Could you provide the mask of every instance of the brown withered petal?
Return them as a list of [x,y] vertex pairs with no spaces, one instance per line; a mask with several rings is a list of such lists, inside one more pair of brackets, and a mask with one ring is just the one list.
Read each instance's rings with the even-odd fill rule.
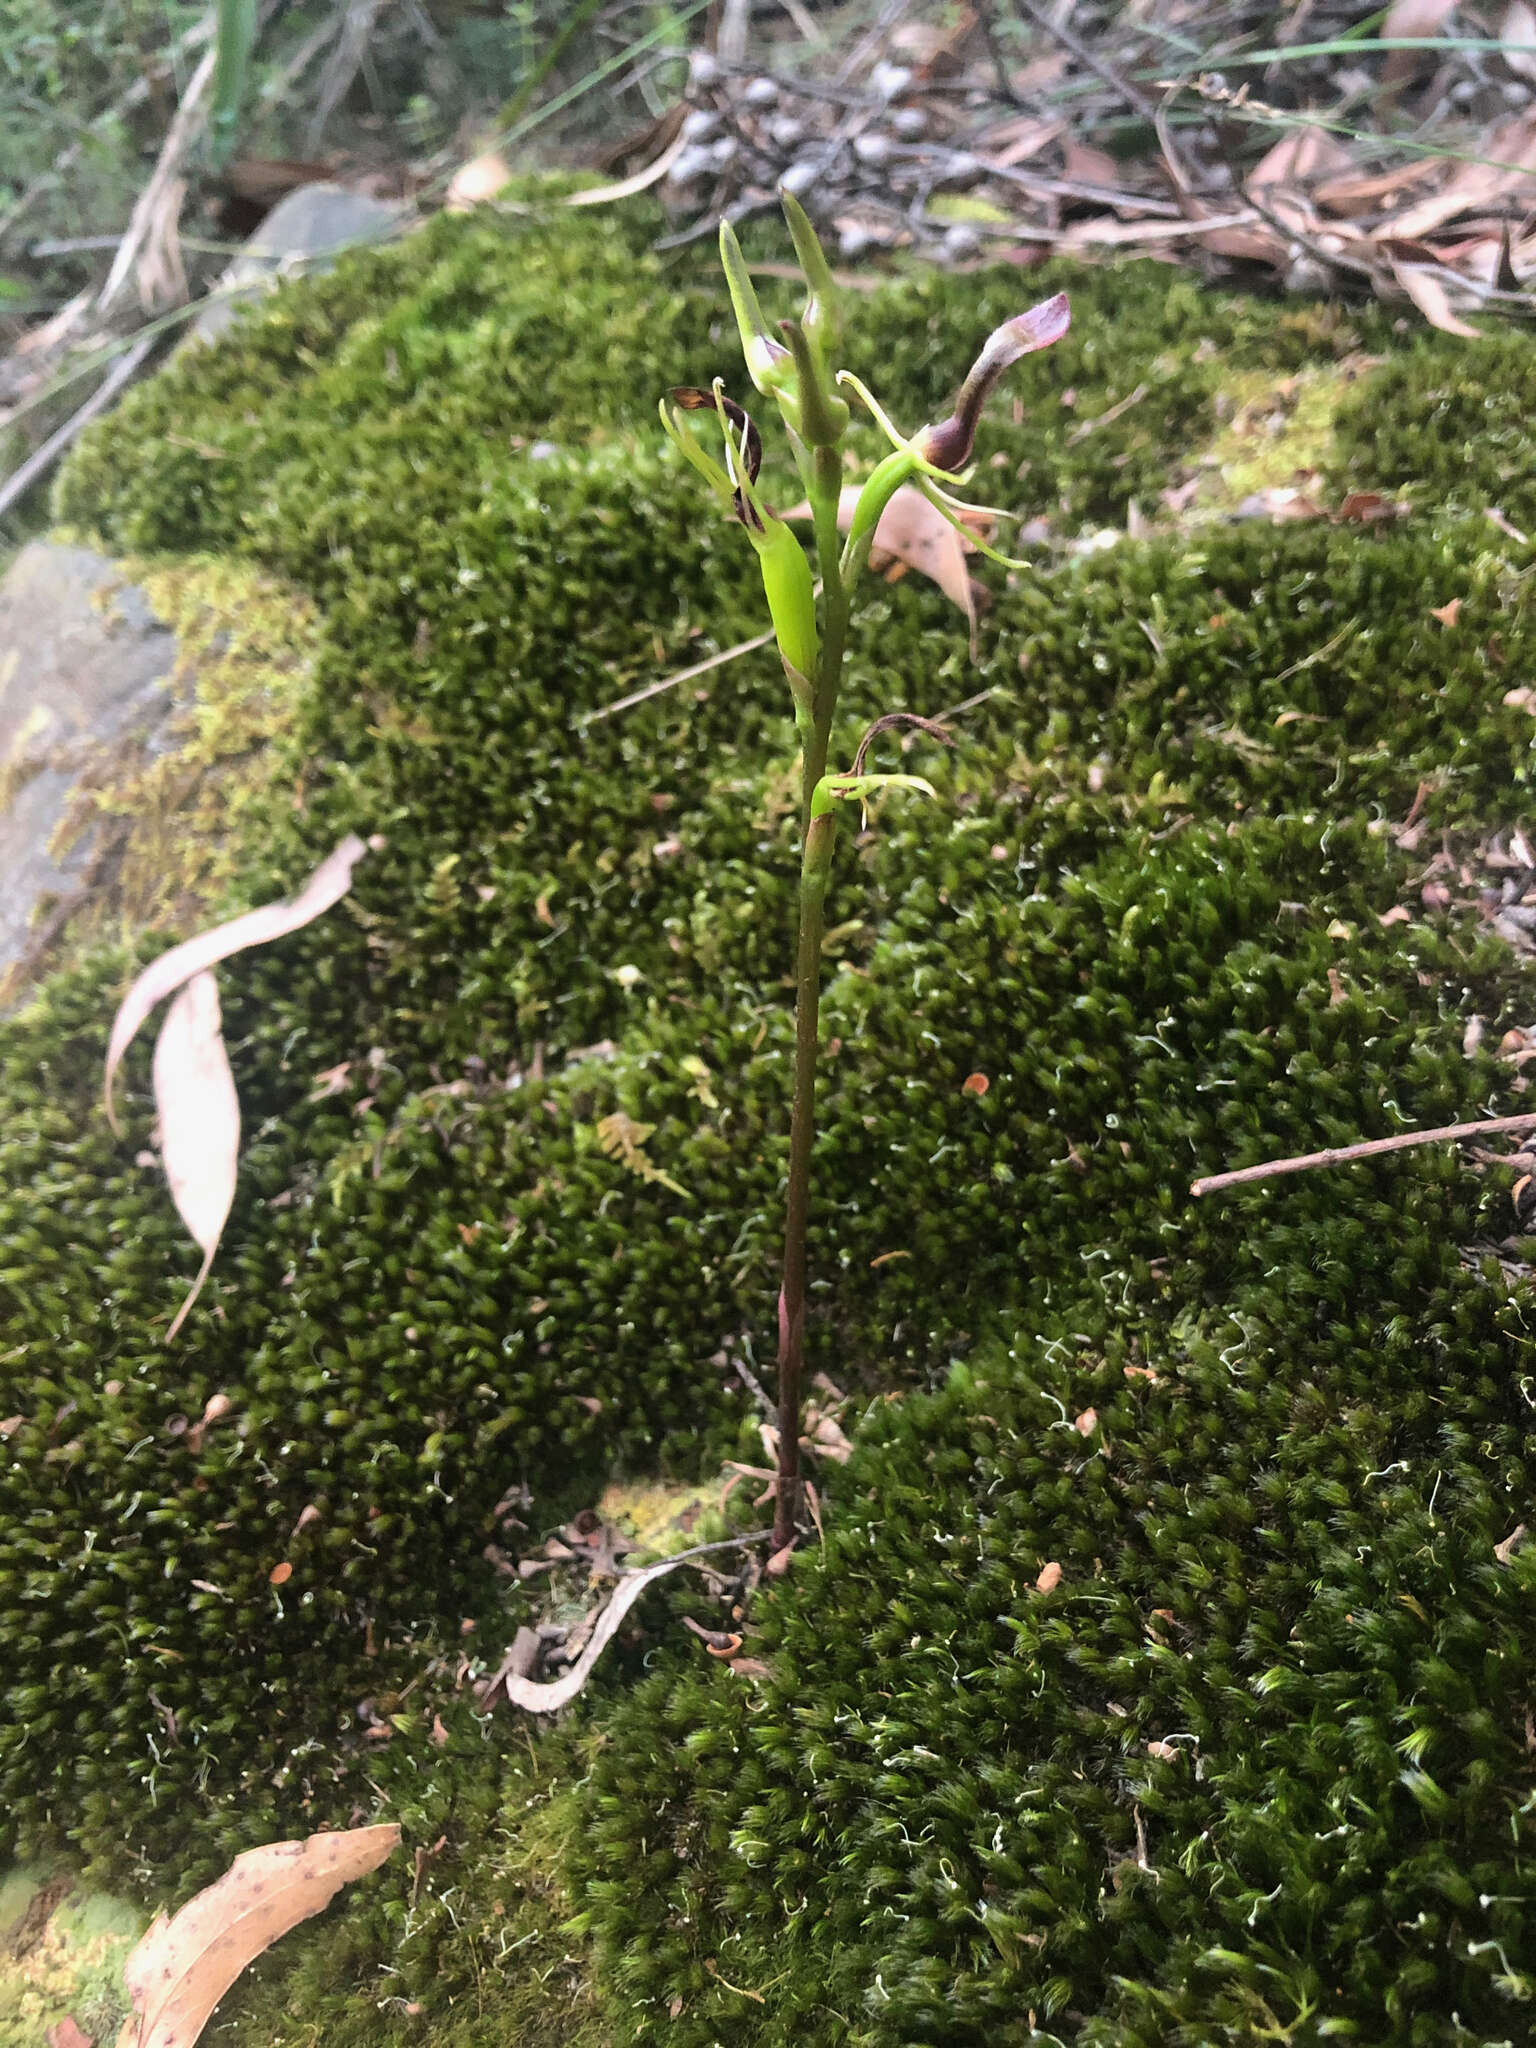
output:
[[[760,434],[753,421],[743,408],[730,398],[721,396],[720,406],[737,437],[736,446],[740,453],[749,483],[755,483],[760,472],[763,452]],[[669,395],[680,409],[716,411],[716,400],[713,392],[693,387],[674,387]]]
[[980,414],[988,396],[1004,372],[1026,354],[1053,344],[1065,335],[1071,322],[1067,295],[1058,294],[997,327],[989,337],[957,396],[954,413],[945,421],[925,429],[916,442],[920,453],[937,468],[952,472],[962,469],[970,459]]

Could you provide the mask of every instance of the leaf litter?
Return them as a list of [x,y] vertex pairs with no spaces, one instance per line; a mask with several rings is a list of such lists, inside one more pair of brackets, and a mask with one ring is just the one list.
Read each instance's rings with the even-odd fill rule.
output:
[[212,966],[240,952],[290,934],[311,923],[348,893],[356,862],[385,842],[349,835],[317,866],[295,897],[259,907],[202,932],[159,957],[135,979],[119,1005],[110,1032],[104,1072],[104,1107],[115,1134],[122,1135],[113,1097],[113,1083],[124,1054],[158,1003],[172,997],[153,1052],[152,1076],[162,1165],[179,1215],[204,1256],[200,1271],[165,1335],[172,1342],[202,1290],[218,1248],[236,1191],[241,1120],[238,1097],[222,1034],[221,1006]]

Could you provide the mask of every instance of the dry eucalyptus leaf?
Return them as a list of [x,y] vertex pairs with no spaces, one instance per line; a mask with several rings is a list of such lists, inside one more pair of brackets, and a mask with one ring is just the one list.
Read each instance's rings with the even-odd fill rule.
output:
[[112,1098],[113,1080],[124,1053],[155,1006],[197,973],[242,950],[277,939],[304,927],[345,895],[350,887],[353,867],[371,846],[383,845],[378,838],[367,844],[355,835],[348,835],[312,873],[297,896],[260,907],[200,934],[160,956],[135,981],[120,1004],[112,1026],[105,1065],[104,1100],[109,1122],[121,1134]]
[[1505,63],[1512,72],[1529,82],[1536,83],[1536,10],[1525,0],[1512,0],[1505,12],[1500,31],[1501,54]]
[[1431,325],[1442,331],[1464,338],[1479,338],[1480,330],[1459,317],[1453,310],[1447,293],[1439,275],[1429,267],[1393,261],[1391,268],[1395,279]]
[[688,1560],[688,1552],[627,1576],[597,1619],[583,1652],[562,1679],[544,1684],[505,1670],[497,1675],[512,1703],[532,1712],[554,1713],[579,1694],[596,1662],[634,1604],[652,1584]]
[[275,1843],[241,1853],[222,1877],[191,1900],[170,1920],[162,1913],[126,1960],[124,1978],[133,2009],[118,2038],[117,2048],[192,2048],[218,2004],[243,1969],[291,1927],[323,1910],[342,1885],[375,1870],[400,1843],[400,1827],[389,1824],[314,1835],[306,1839]]
[[[1438,36],[1457,4],[1457,0],[1392,0],[1378,30],[1381,41],[1415,40]],[[1410,50],[1391,50],[1387,54],[1382,74],[1383,89],[1392,91],[1435,57],[1435,52]]]
[[204,1255],[203,1265],[165,1337],[173,1340],[201,1290],[218,1247],[235,1192],[240,1131],[240,1107],[222,1035],[219,997],[214,976],[204,969],[184,984],[169,1007],[156,1043],[153,1062],[153,1087],[159,1123],[162,1162],[177,1211]]
[[[976,616],[975,594],[967,566],[967,556],[976,549],[914,485],[901,485],[893,495],[876,526],[870,558],[871,567],[880,567],[882,557],[928,577],[967,615],[973,657],[975,652]],[[838,529],[848,532],[863,487],[853,484],[840,491]],[[810,505],[804,501],[782,516],[792,519],[810,517]]]

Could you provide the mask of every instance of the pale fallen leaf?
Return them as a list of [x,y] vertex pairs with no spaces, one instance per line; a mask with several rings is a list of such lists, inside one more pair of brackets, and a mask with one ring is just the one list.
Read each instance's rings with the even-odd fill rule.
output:
[[1498,125],[1479,143],[1479,153],[1487,162],[1462,163],[1438,190],[1380,226],[1376,232],[1379,239],[1412,242],[1461,214],[1482,210],[1501,197],[1527,187],[1521,197],[1528,197],[1536,169],[1536,114],[1524,113]]
[[549,1713],[557,1711],[580,1693],[597,1660],[633,1606],[653,1584],[696,1553],[684,1553],[627,1576],[598,1617],[581,1656],[559,1680],[542,1684],[507,1670],[500,1681],[512,1703],[532,1712]]
[[62,2019],[48,2028],[45,2035],[46,2048],[94,2048],[95,2037],[83,2031],[72,2014],[66,2014]]
[[1508,1565],[1527,1534],[1527,1527],[1523,1523],[1516,1526],[1510,1535],[1494,1546],[1494,1554],[1499,1563]]
[[1480,330],[1463,320],[1453,311],[1444,285],[1436,272],[1424,266],[1393,261],[1391,267],[1398,283],[1431,324],[1442,331],[1465,338],[1479,338]]
[[1177,1760],[1178,1751],[1173,1745],[1161,1740],[1151,1740],[1146,1745],[1148,1754],[1160,1760],[1167,1761]]
[[[932,580],[967,616],[973,658],[976,651],[976,598],[967,566],[967,556],[975,551],[974,544],[955,528],[916,487],[905,484],[896,490],[877,523],[870,555],[871,566],[878,569],[883,559],[914,570]],[[838,528],[847,533],[863,487],[850,484],[839,493]],[[810,517],[810,505],[804,501],[782,516],[791,519]]]
[[292,1927],[323,1910],[342,1885],[375,1870],[400,1843],[400,1827],[388,1824],[314,1835],[306,1839],[274,1843],[241,1853],[222,1877],[188,1902],[172,1919],[161,1914],[128,1957],[123,1976],[133,2009],[118,2037],[117,2048],[192,2048],[219,2002],[245,1967]]
[[[1411,40],[1435,37],[1454,10],[1458,0],[1392,0],[1378,30],[1381,41]],[[1411,50],[1394,50],[1387,53],[1382,75],[1383,89],[1391,91],[1422,67],[1435,53]]]
[[512,180],[513,172],[503,157],[493,152],[486,152],[466,162],[455,171],[445,194],[445,206],[451,212],[463,212],[492,199]]
[[1517,75],[1532,83],[1536,83],[1536,10],[1525,0],[1509,0],[1500,29],[1501,54],[1507,67]]
[[123,1055],[154,1007],[197,973],[242,950],[274,940],[302,928],[343,897],[350,887],[353,867],[369,848],[361,838],[349,834],[312,873],[296,897],[260,907],[195,936],[157,959],[137,977],[120,1004],[112,1026],[105,1065],[104,1103],[114,1131],[120,1131],[113,1103],[113,1080]]
[[1065,180],[1118,191],[1121,181],[1120,168],[1115,159],[1104,151],[1069,137],[1063,144],[1062,176]]
[[1059,1562],[1053,1560],[1046,1563],[1042,1568],[1035,1583],[1036,1590],[1042,1593],[1049,1593],[1059,1584],[1063,1575],[1062,1568]]
[[1094,1432],[1098,1425],[1097,1411],[1090,1406],[1074,1418],[1074,1426],[1078,1433],[1086,1438]]
[[1245,182],[1249,191],[1262,191],[1271,186],[1289,187],[1321,177],[1341,176],[1352,168],[1353,161],[1349,151],[1316,123],[1304,123],[1284,133],[1248,175]]
[[1412,913],[1405,905],[1397,905],[1379,915],[1378,922],[1384,927],[1388,927],[1411,922]]
[[169,1007],[157,1039],[153,1061],[153,1091],[158,1115],[162,1164],[177,1211],[205,1257],[199,1273],[165,1336],[168,1343],[175,1337],[207,1279],[235,1193],[240,1130],[239,1102],[221,1031],[221,1011],[215,978],[205,969],[184,984]]
[[1462,603],[1461,598],[1453,598],[1444,605],[1430,608],[1430,615],[1447,628],[1454,627],[1458,621]]

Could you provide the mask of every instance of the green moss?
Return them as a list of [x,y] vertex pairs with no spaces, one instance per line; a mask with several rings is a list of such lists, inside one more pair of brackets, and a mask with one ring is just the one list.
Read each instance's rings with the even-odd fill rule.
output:
[[1336,471],[1345,487],[1402,491],[1418,504],[1448,503],[1477,517],[1494,507],[1527,533],[1536,528],[1536,490],[1532,478],[1526,393],[1536,366],[1536,341],[1521,331],[1491,329],[1475,342],[1438,335],[1417,337],[1366,380],[1340,413]]
[[54,834],[52,850],[60,854],[94,831],[115,849],[112,874],[93,883],[87,902],[71,915],[62,938],[0,976],[0,1002],[10,1002],[49,964],[124,933],[192,924],[236,872],[242,819],[258,798],[268,792],[277,756],[276,742],[294,717],[316,640],[313,608],[301,594],[246,563],[206,558],[155,564],[129,560],[121,565],[124,580],[139,585],[153,614],[177,634],[176,668],[168,683],[186,698],[153,753],[134,743],[92,765]]
[[[129,1060],[122,1146],[94,1108],[113,997],[156,938],[72,964],[0,1037],[0,1418],[0,1634],[11,1658],[0,1736],[0,1832],[186,1891],[251,1842],[381,1813],[406,1827],[405,1857],[263,1970],[230,2023],[241,2040],[869,2041],[1249,2041],[1263,2028],[1425,2041],[1512,2036],[1529,1861],[1517,1679],[1533,1651],[1525,1566],[1491,1561],[1527,1496],[1524,1299],[1491,1255],[1511,1227],[1504,1187],[1437,1153],[1195,1205],[1195,1173],[1497,1108],[1511,1070],[1461,1051],[1468,1021],[1528,1018],[1528,974],[1479,923],[1475,848],[1524,801],[1530,725],[1502,700],[1534,653],[1522,552],[1447,488],[1388,530],[1223,523],[1095,548],[995,585],[974,668],[951,607],[913,578],[860,599],[839,751],[893,701],[928,714],[971,699],[930,808],[889,802],[839,849],[813,1246],[814,1362],[867,1407],[868,1451],[826,1481],[827,1547],[751,1610],[768,1681],[717,1670],[679,1626],[705,1610],[686,1576],[657,1594],[570,1727],[540,1735],[470,1712],[458,1655],[536,1616],[535,1592],[495,1577],[485,1544],[522,1545],[616,1478],[706,1485],[756,1419],[725,1352],[772,1349],[790,1023],[785,973],[796,861],[784,689],[763,653],[606,719],[591,712],[758,629],[752,559],[659,450],[656,391],[732,365],[730,322],[700,266],[658,266],[641,213],[451,221],[278,298],[141,392],[71,460],[59,507],[118,546],[212,549],[303,594],[315,638],[222,870],[231,909],[281,893],[349,829],[387,838],[323,922],[220,972],[248,1135],[237,1202],[206,1298],[175,1348],[159,1341],[195,1261],[157,1177],[133,1162],[149,1126],[146,1050]],[[1215,444],[1229,396],[1300,378],[1320,446],[1343,360],[1394,345],[1384,318],[1254,307],[1136,264],[1075,278],[1072,341],[1022,369],[983,446],[987,492],[1072,534],[1148,505]],[[1008,269],[895,282],[865,300],[859,358],[904,425],[941,409],[976,340],[1025,295]],[[646,1154],[683,1194],[605,1154],[597,1125],[616,1111],[653,1127]],[[1425,862],[1443,841],[1458,901],[1425,908]],[[1361,388],[1397,427],[1393,359]],[[526,1482],[528,1533],[499,1527],[498,1502]],[[180,1426],[219,1392],[233,1408],[205,1434]]]

